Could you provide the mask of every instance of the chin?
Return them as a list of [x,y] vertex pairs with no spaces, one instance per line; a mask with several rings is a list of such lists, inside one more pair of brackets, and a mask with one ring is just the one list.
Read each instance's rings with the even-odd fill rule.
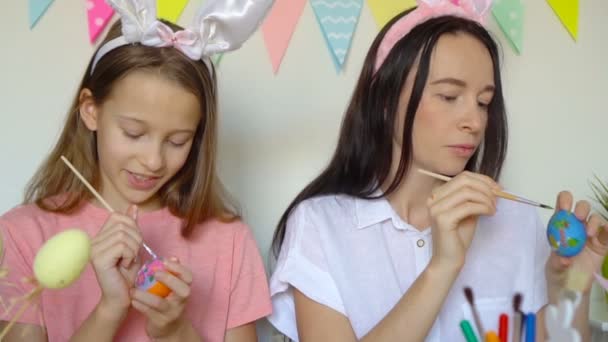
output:
[[436,168],[436,172],[447,176],[453,177],[465,171],[466,163],[458,162],[451,162],[453,163],[445,164],[441,165],[441,166]]

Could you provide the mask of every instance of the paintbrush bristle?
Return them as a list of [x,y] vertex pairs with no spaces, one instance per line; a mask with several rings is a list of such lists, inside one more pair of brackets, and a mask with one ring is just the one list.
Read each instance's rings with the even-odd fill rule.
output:
[[468,302],[472,305],[474,304],[474,300],[473,293],[472,289],[469,287],[465,287],[464,290],[465,296]]
[[522,295],[520,293],[516,293],[513,299],[513,311],[516,312],[521,312]]
[[540,207],[545,209],[554,210],[554,208],[550,206],[544,204],[540,204]]

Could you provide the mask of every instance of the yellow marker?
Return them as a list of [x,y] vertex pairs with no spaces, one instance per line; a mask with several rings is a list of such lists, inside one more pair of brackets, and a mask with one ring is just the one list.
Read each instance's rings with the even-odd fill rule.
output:
[[501,342],[498,335],[493,331],[488,331],[486,334],[485,338],[485,342]]

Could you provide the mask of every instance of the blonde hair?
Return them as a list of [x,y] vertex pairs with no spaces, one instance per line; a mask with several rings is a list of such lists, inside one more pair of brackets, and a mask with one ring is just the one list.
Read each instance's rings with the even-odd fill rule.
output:
[[[217,136],[217,86],[214,72],[202,61],[193,61],[172,47],[163,48],[149,47],[137,44],[132,44],[112,50],[100,60],[91,73],[91,60],[69,110],[63,130],[56,144],[49,155],[31,179],[26,189],[24,203],[35,203],[44,210],[62,213],[74,213],[84,201],[91,199],[91,194],[66,166],[60,160],[61,155],[65,155],[94,187],[98,188],[100,179],[95,133],[89,130],[80,119],[79,108],[79,94],[85,88],[91,90],[95,103],[100,104],[106,100],[116,82],[135,70],[146,70],[153,71],[176,82],[198,98],[201,108],[202,118],[196,131],[191,150],[182,169],[159,190],[159,196],[163,205],[168,207],[172,214],[183,219],[182,236],[188,237],[198,223],[214,218],[223,221],[231,221],[239,218],[235,205],[229,201],[227,194],[216,174]],[[110,29],[102,44],[121,35],[121,29],[119,20]],[[165,22],[174,31],[183,29],[177,25]]]

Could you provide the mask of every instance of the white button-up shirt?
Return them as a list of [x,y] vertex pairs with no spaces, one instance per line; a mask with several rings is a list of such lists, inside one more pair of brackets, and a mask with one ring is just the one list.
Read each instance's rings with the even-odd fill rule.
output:
[[[270,281],[273,309],[269,321],[282,333],[297,342],[298,338],[292,287],[296,288],[309,298],[346,316],[358,338],[362,338],[383,319],[427,266],[432,256],[432,237],[430,228],[420,231],[402,220],[386,199],[366,200],[344,195],[328,195],[307,200],[299,204],[288,220],[286,236]],[[505,313],[512,317],[512,298],[517,291],[523,295],[522,308],[524,312],[536,312],[547,302],[544,269],[550,250],[545,234],[546,230],[534,207],[499,199],[496,214],[491,217],[481,217],[472,243],[467,253],[465,265],[452,287],[425,341],[465,341],[459,326],[461,319],[468,319],[474,327],[471,311],[462,289],[467,286],[473,288],[476,304],[485,330],[498,331],[499,314]]]

